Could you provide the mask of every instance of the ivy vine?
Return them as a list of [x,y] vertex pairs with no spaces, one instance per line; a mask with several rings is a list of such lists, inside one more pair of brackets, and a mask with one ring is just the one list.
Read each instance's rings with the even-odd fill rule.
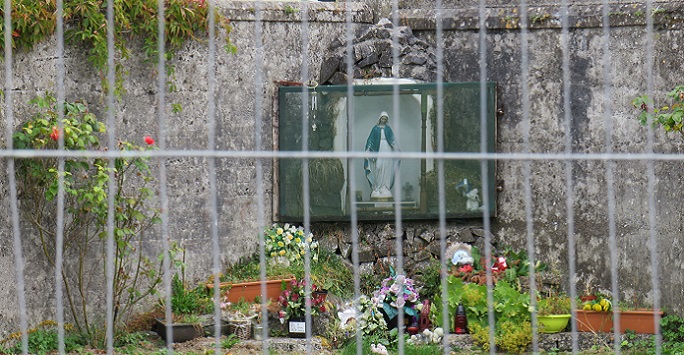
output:
[[[149,61],[156,64],[158,56],[158,17],[157,0],[114,0],[114,7],[115,54],[116,92],[119,96],[123,90],[121,85],[125,69],[122,62],[131,55],[130,43],[137,39],[142,39],[142,49]],[[100,73],[103,80],[103,87],[106,87],[108,49],[107,44],[107,0],[64,0],[65,43],[75,45],[85,45],[88,49],[88,60]],[[174,78],[174,67],[168,63],[174,57],[174,53],[188,40],[199,40],[199,33],[207,33],[209,16],[208,7],[204,0],[166,0],[164,9],[165,23],[165,53],[167,76]],[[38,43],[53,35],[56,29],[56,0],[12,0],[12,48],[19,50],[30,50]],[[216,11],[214,15],[216,24],[226,32],[226,42],[224,48],[228,54],[234,54],[237,50],[230,40],[229,36],[231,28],[229,20]],[[0,47],[5,47],[4,22],[0,24]],[[4,16],[4,0],[0,0],[0,16]],[[174,92],[175,86],[169,81],[168,89]]]

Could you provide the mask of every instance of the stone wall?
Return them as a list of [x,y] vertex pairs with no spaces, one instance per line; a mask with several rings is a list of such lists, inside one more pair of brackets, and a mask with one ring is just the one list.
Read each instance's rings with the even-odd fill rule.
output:
[[[167,148],[180,151],[206,149],[209,134],[216,133],[216,149],[237,151],[261,149],[255,146],[255,123],[261,127],[264,150],[272,147],[278,81],[302,82],[302,60],[308,60],[308,79],[320,80],[321,67],[335,52],[333,44],[346,36],[346,4],[308,2],[308,52],[302,54],[302,3],[268,2],[262,3],[264,64],[261,73],[262,91],[256,92],[255,3],[220,1],[220,11],[233,20],[231,37],[238,50],[236,55],[217,52],[217,127],[207,128],[207,46],[202,40],[187,44],[175,58],[177,92],[167,94],[166,120]],[[675,86],[681,76],[681,16],[684,10],[676,3],[657,2],[655,53],[646,53],[643,8],[618,6],[611,17],[610,67],[611,89],[609,114],[604,113],[603,31],[596,5],[573,5],[570,44],[572,151],[605,153],[605,122],[611,123],[612,152],[643,153],[647,142],[646,130],[634,120],[630,100],[646,90],[645,57],[653,54],[655,87],[659,94]],[[487,13],[487,80],[498,83],[499,107],[504,113],[498,120],[498,152],[522,152],[524,119],[531,119],[530,152],[564,153],[564,125],[561,32],[557,6],[535,3],[531,16],[538,16],[529,35],[529,117],[523,117],[521,82],[521,35],[513,6],[492,4]],[[574,222],[579,275],[595,275],[603,289],[610,285],[610,249],[608,245],[608,191],[605,161],[586,160],[572,162],[573,219],[568,219],[564,161],[538,160],[531,163],[531,196],[536,254],[544,261],[562,270],[568,266],[567,222]],[[619,161],[614,164],[615,220],[621,296],[648,302],[651,294],[646,164],[638,161]],[[259,200],[266,206],[265,224],[271,221],[273,161],[263,158],[265,195],[256,195],[256,158],[217,158],[220,259],[224,266],[257,249]],[[187,249],[188,279],[204,280],[211,272],[211,255],[208,164],[206,157],[180,156],[168,159],[169,235]],[[681,229],[682,171],[680,162],[660,161],[654,163],[656,176],[658,252],[662,304],[676,312],[683,313],[684,264],[679,261]],[[157,135],[156,71],[137,53],[126,64],[130,71],[125,81],[126,92],[116,104],[116,131],[121,138],[141,143],[145,134]],[[446,1],[443,41],[445,81],[479,81],[479,40],[476,2]],[[525,249],[527,232],[523,162],[499,160],[496,177],[506,183],[497,200],[499,215],[492,219],[492,237],[496,243]],[[27,100],[46,90],[55,90],[54,51],[57,45],[54,37],[28,53],[16,53],[13,64],[14,119],[19,123],[28,117]],[[54,316],[53,270],[41,260],[35,237],[21,229],[30,324]],[[10,271],[0,275],[0,337],[18,328],[18,315],[11,216],[8,212],[0,214],[0,267]],[[67,47],[67,100],[86,99],[101,117],[105,117],[99,75],[87,64],[82,48]],[[403,253],[407,263],[419,263],[434,253],[439,237],[438,221],[402,222]],[[359,254],[367,261],[390,254],[396,242],[393,224],[360,223],[359,240],[369,246]],[[426,7],[403,5],[397,18],[428,51],[436,47],[435,23]],[[351,3],[353,33],[365,33],[387,13],[387,2]],[[349,257],[349,224],[321,224],[312,226],[329,247]],[[482,221],[448,221],[446,239],[478,243],[482,238]],[[682,153],[682,139],[657,132],[656,152]],[[0,201],[10,207],[5,159],[1,160]],[[144,247],[151,255],[160,251],[161,239],[157,235]],[[184,112],[172,115],[170,103],[181,103]],[[102,289],[92,288],[91,295],[102,295]],[[257,108],[255,97],[260,96],[262,105]]]

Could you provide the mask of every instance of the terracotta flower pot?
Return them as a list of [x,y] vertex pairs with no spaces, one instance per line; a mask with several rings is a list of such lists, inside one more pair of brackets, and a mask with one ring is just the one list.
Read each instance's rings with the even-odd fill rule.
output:
[[[226,292],[227,300],[233,303],[237,302],[242,298],[249,302],[253,302],[256,297],[261,295],[261,281],[253,281],[255,282],[234,283],[226,282],[218,284],[220,288],[229,288]],[[271,300],[277,300],[281,293],[283,280],[285,283],[287,288],[291,287],[289,286],[291,279],[279,279],[277,280],[269,280],[265,281],[266,285],[266,297]],[[214,288],[214,284],[207,284],[206,287],[210,290]]]
[[[654,310],[637,310],[633,311],[620,311],[620,330],[623,334],[627,330],[631,330],[636,333],[647,334],[655,334],[656,330]],[[655,314],[659,314],[661,318],[664,312],[656,311]]]
[[592,301],[597,299],[597,296],[595,295],[582,295],[584,296],[580,296],[580,301],[584,303],[585,302],[587,302]]
[[613,320],[612,313],[608,312],[599,312],[593,311],[577,310],[576,313],[577,330],[580,332],[611,332],[613,327]]

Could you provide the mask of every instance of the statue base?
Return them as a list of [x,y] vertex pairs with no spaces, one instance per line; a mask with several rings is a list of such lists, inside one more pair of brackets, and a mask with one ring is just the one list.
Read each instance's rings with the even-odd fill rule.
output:
[[371,197],[370,200],[372,202],[394,202],[394,198],[392,197]]

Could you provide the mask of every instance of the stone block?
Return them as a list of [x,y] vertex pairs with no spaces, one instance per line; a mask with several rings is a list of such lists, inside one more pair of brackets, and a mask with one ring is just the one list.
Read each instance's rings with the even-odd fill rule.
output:
[[366,57],[357,63],[358,66],[362,68],[369,66],[373,64],[378,63],[379,59],[378,53],[376,52],[372,52]]
[[344,242],[340,242],[338,245],[340,252],[341,257],[344,259],[351,259],[351,254],[353,247],[351,243]]
[[431,229],[426,229],[420,233],[419,237],[424,240],[428,243],[430,243],[435,240],[435,233],[438,233],[438,231]]
[[353,46],[353,54],[355,61],[355,62],[359,62],[369,56],[376,51],[375,50],[374,46],[370,43],[366,42],[362,42]]
[[337,57],[330,57],[325,59],[321,66],[319,81],[319,83],[326,83],[335,73],[339,68],[340,63],[341,59]]
[[359,251],[358,258],[359,256],[359,263],[374,262],[375,262],[376,258],[376,254],[375,250],[361,250],[363,251]]
[[475,238],[473,234],[471,229],[467,228],[458,232],[457,235],[458,241],[465,243],[470,243],[468,244],[475,242]]

